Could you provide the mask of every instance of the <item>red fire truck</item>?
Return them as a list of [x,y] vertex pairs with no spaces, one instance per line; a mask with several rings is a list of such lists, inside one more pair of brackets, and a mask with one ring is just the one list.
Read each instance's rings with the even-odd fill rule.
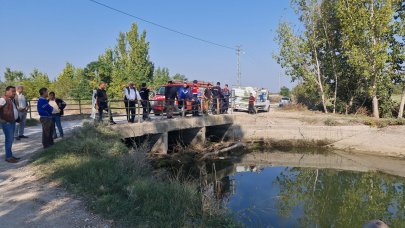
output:
[[[165,90],[168,85],[169,84],[165,84],[161,86],[157,89],[156,93],[152,99],[151,106],[152,104],[153,111],[156,116],[162,115],[166,110],[164,105],[165,97]],[[208,84],[212,84],[207,82],[199,81],[198,84],[199,90],[198,97],[200,100],[200,104],[201,102],[201,98],[205,90],[208,86]],[[178,81],[173,81],[173,84],[170,86],[174,86],[178,89],[177,90],[184,85],[184,82]],[[186,113],[187,113],[191,112],[192,108],[192,101],[187,101],[186,108]],[[176,99],[174,113],[180,113],[181,110],[178,109],[178,103]],[[187,84],[190,88],[193,87],[193,82],[187,82]],[[199,107],[199,111],[200,109],[202,107]]]

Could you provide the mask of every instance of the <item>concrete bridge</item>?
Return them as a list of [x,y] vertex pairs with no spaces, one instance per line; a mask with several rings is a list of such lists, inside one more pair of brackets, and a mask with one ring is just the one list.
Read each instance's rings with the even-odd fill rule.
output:
[[128,139],[129,138],[141,141],[145,141],[149,143],[151,148],[151,153],[157,153],[166,154],[170,148],[178,144],[185,146],[193,144],[201,144],[205,142],[207,138],[216,140],[220,140],[224,138],[227,132],[233,124],[235,118],[231,115],[211,115],[207,116],[184,118],[166,119],[163,121],[158,121],[128,124],[130,123],[113,125],[111,128],[120,133],[124,139]]

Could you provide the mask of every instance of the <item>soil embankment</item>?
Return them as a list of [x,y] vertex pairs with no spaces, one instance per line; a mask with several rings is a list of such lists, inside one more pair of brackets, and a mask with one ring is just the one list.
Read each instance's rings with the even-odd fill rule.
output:
[[390,126],[382,128],[372,127],[365,125],[363,117],[350,117],[312,112],[294,112],[278,110],[273,110],[269,113],[262,113],[255,115],[247,115],[244,113],[236,113],[234,119],[234,125],[227,134],[232,138],[241,138],[244,140],[298,140],[319,141],[327,141],[332,146],[337,149],[353,152],[385,156],[405,157],[405,126]]

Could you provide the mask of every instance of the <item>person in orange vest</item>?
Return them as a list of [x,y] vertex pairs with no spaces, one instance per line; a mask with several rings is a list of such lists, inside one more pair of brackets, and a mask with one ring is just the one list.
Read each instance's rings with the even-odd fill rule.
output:
[[256,100],[252,93],[250,93],[249,102],[249,109],[248,107],[249,111],[249,114],[256,114],[256,110],[254,106],[254,104]]

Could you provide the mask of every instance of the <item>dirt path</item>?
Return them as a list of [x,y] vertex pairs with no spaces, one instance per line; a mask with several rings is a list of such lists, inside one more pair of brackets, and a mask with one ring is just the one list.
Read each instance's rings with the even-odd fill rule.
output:
[[[4,136],[0,134],[0,145],[2,145],[0,159],[0,227],[111,227],[111,222],[106,221],[95,215],[85,210],[85,206],[80,200],[76,199],[64,191],[64,190],[43,181],[38,180],[33,168],[28,163],[29,159],[36,153],[40,152],[41,144],[41,130],[39,126],[28,128],[25,135],[29,136],[29,139],[19,140],[14,144],[13,149],[15,156],[22,157],[22,162],[15,164],[9,164],[4,161]],[[63,123],[66,135],[71,134],[72,129],[77,126],[81,125],[81,121],[70,121]]]

